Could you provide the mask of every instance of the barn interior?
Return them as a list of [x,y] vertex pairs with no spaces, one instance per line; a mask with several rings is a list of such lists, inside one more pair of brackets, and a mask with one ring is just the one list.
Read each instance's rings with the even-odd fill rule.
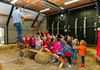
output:
[[[86,57],[86,63],[87,67],[81,69],[79,66],[80,58],[79,60],[76,64],[74,63],[73,62],[73,67],[70,69],[68,70],[76,70],[74,69],[81,70],[99,70],[100,68],[100,66],[98,66],[95,60],[97,43],[98,43],[98,32],[100,29],[100,0],[0,0],[0,68],[1,68],[0,70],[48,70],[66,70],[66,65],[63,66],[63,68],[59,68],[59,66],[49,63],[41,64],[42,62],[41,58],[43,57],[43,62],[51,58],[51,54],[50,57],[48,54],[46,55],[45,54],[45,53],[39,55],[40,57],[35,57],[32,59],[31,60],[31,56],[35,55],[41,51],[42,50],[33,50],[26,49],[29,51],[27,53],[26,50],[23,51],[25,52],[18,50],[18,45],[16,44],[17,40],[17,33],[16,29],[13,25],[12,14],[16,7],[16,5],[19,5],[21,8],[21,12],[25,15],[29,15],[29,16],[25,18],[25,20],[21,23],[25,23],[22,26],[22,35],[27,35],[32,34],[30,35],[35,35],[40,32],[45,33],[45,30],[48,30],[51,36],[52,35],[60,34],[64,36],[70,35],[68,36],[74,37],[76,34],[80,42],[80,40],[85,40],[87,43],[89,47],[88,48],[88,54]],[[20,56],[20,53],[22,52],[22,56]],[[38,62],[40,61],[37,61],[39,60],[41,61],[39,64]],[[41,56],[41,55],[44,55],[46,56]],[[24,55],[27,54],[27,55],[27,56]],[[36,60],[35,60],[33,59],[38,59]],[[24,56],[26,57],[22,57],[23,56]],[[33,52],[35,53],[32,53]]]

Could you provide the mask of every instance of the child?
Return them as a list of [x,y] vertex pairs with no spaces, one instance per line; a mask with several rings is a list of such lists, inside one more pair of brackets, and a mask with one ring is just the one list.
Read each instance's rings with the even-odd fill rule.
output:
[[51,34],[49,32],[46,28],[45,33],[46,38],[47,36]]
[[[61,45],[59,41],[59,37],[58,39],[56,36],[54,45],[52,49],[56,55],[57,54],[58,56],[62,56],[62,49]],[[54,60],[56,64],[58,64],[58,60],[56,59]]]
[[65,45],[65,41],[64,38],[62,38],[60,39],[61,47],[64,48],[66,44]]
[[72,67],[71,64],[72,50],[72,46],[71,48],[72,44],[71,46],[71,41],[69,40],[68,39],[64,48],[64,54],[67,59],[68,63],[69,63],[68,66],[70,69]]
[[35,39],[33,35],[30,40],[30,44],[31,48],[35,48]]
[[47,42],[47,38],[43,38],[42,41],[43,39],[43,46],[44,48],[48,48],[49,50],[49,46]]
[[31,35],[29,34],[26,39],[27,47],[28,49],[30,46]]
[[76,62],[77,58],[77,52],[78,40],[76,36],[75,36],[73,40],[72,39],[73,51],[73,58]]
[[86,47],[87,43],[83,40],[82,41],[81,39],[80,44],[78,47],[78,51],[80,56],[81,56],[81,61],[82,59],[80,66],[83,67],[85,66],[85,57],[87,49]]
[[49,42],[48,40],[48,44],[51,51],[54,51],[52,49],[54,45],[54,39],[52,37]]
[[43,45],[43,39],[42,41],[40,36],[37,36],[35,43],[36,47],[36,49],[41,49]]
[[21,50],[25,48],[26,48],[26,37],[24,36],[22,36],[20,43],[19,47],[20,45],[19,49],[20,47],[20,51]]

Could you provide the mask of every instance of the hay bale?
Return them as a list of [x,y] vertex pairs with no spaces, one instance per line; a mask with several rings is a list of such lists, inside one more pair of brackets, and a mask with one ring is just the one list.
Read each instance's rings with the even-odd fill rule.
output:
[[42,52],[37,53],[35,57],[35,61],[39,63],[44,64],[49,63],[51,61],[52,57],[48,52],[44,52],[40,51]]
[[10,44],[6,45],[1,45],[0,47],[0,51],[5,50],[12,49],[18,46],[17,44]]
[[10,50],[11,49],[18,47],[18,45],[16,44],[10,44],[8,45]]

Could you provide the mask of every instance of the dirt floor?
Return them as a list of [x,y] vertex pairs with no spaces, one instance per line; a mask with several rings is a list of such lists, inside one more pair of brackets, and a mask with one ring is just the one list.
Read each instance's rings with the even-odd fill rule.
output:
[[87,56],[86,59],[86,68],[80,68],[80,58],[78,58],[78,62],[76,63],[77,64],[73,63],[72,68],[68,68],[66,64],[68,63],[65,64],[63,68],[59,68],[58,65],[54,65],[53,63],[45,64],[40,64],[33,60],[34,59],[26,58],[28,57],[23,58],[23,61],[21,62],[17,60],[18,53],[18,49],[14,48],[16,49],[12,49],[4,51],[0,51],[0,63],[2,63],[3,69],[4,70],[100,70],[100,66],[95,63],[95,59],[91,57]]

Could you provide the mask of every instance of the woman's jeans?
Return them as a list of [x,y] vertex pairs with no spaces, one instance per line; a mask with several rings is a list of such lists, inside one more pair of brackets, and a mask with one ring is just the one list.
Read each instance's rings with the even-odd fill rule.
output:
[[16,23],[13,25],[17,28],[18,36],[18,43],[20,43],[22,35],[22,28],[21,23]]

